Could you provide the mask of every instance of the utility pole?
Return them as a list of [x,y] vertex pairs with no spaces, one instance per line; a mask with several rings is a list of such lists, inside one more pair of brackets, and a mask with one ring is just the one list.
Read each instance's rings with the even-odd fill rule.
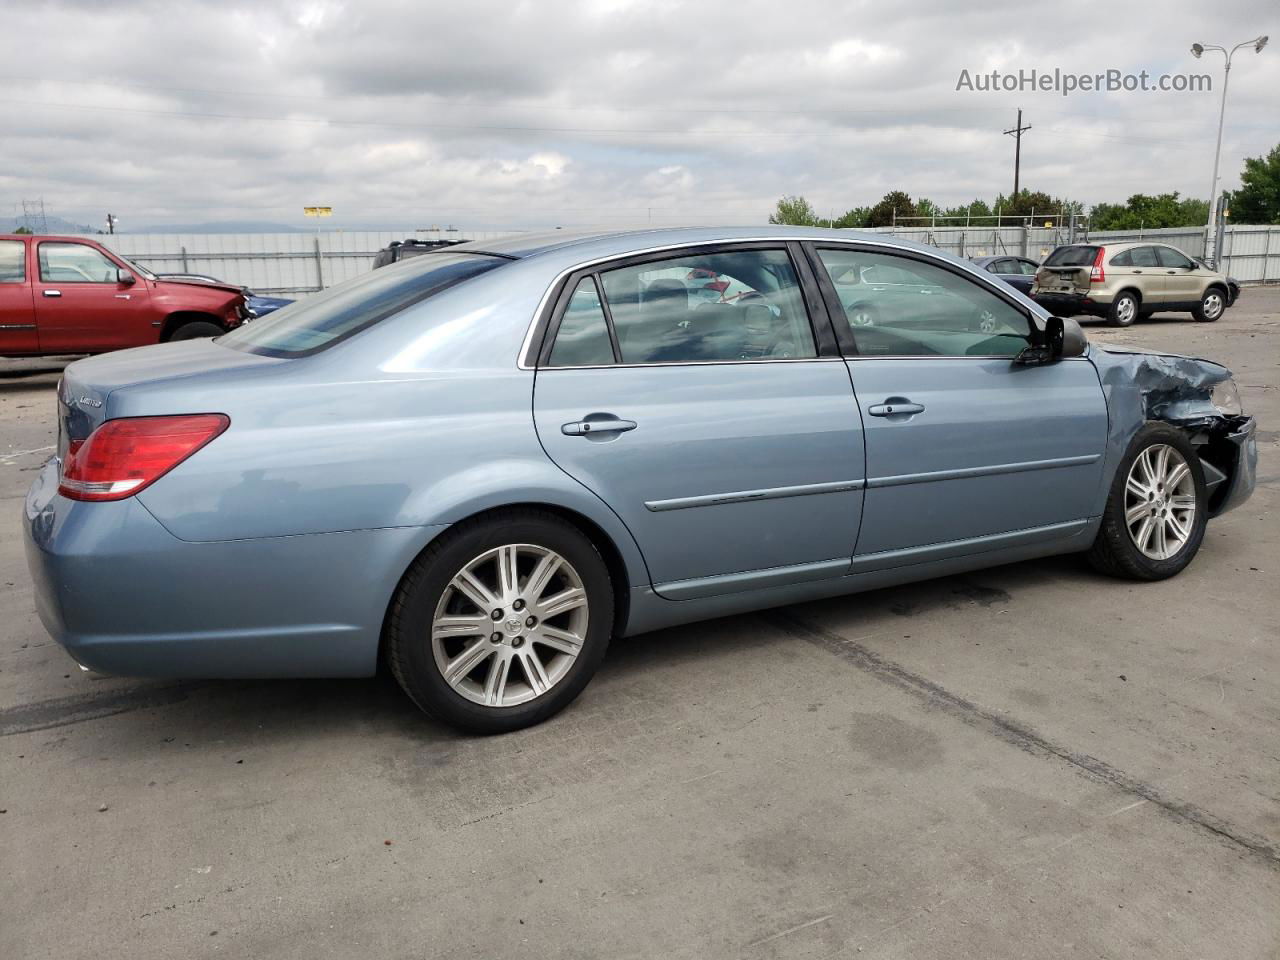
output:
[[1019,191],[1020,183],[1020,153],[1021,137],[1024,132],[1031,129],[1031,125],[1022,126],[1022,111],[1019,107],[1017,114],[1017,122],[1015,128],[1003,131],[1005,135],[1015,135],[1015,169],[1013,194],[1015,198]]
[[119,219],[110,213],[108,213],[106,217],[106,221],[108,228],[108,234],[114,235],[114,228]]

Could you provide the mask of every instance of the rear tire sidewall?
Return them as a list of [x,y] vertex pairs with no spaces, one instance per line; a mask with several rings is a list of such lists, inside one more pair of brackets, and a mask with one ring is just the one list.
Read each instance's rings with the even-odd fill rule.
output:
[[[1162,424],[1148,424],[1138,432],[1121,462],[1115,475],[1104,514],[1102,536],[1109,536],[1125,572],[1138,579],[1155,581],[1172,577],[1186,568],[1194,558],[1202,543],[1208,520],[1207,492],[1203,467],[1194,447],[1178,429]],[[1134,543],[1125,520],[1125,492],[1130,470],[1138,457],[1146,448],[1164,443],[1176,449],[1185,459],[1191,471],[1196,497],[1196,511],[1189,539],[1174,556],[1164,560],[1155,560],[1146,556]]]
[[[1140,303],[1135,295],[1129,292],[1123,292],[1116,297],[1108,311],[1108,320],[1113,326],[1124,327],[1131,326],[1137,318],[1141,307]],[[1129,312],[1127,320],[1121,318],[1120,311],[1121,302],[1127,300],[1132,304],[1132,308]]]
[[[563,709],[579,695],[603,660],[613,629],[614,594],[607,566],[592,542],[576,528],[550,515],[513,514],[480,522],[445,541],[417,577],[410,571],[389,625],[388,650],[398,680],[412,699],[429,714],[454,727],[471,733],[502,733],[539,723]],[[471,560],[493,547],[519,543],[535,544],[557,552],[575,568],[587,594],[589,613],[586,639],[576,659],[564,677],[545,694],[529,702],[510,707],[488,707],[472,702],[453,690],[441,675],[432,651],[431,626],[438,601],[451,579]]]

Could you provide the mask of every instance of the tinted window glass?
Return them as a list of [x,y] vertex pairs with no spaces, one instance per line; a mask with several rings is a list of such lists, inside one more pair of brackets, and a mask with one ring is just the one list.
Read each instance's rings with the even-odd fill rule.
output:
[[1172,248],[1162,246],[1154,248],[1156,252],[1161,266],[1168,268],[1191,268],[1194,266],[1189,258],[1178,251]]
[[509,261],[491,256],[441,253],[433,257],[416,259],[403,264],[375,271],[275,311],[266,317],[244,325],[221,337],[218,342],[239,349],[270,356],[289,357],[306,355],[326,348],[449,287],[498,267]]
[[1023,275],[1030,276],[1034,276],[1038,270],[1038,265],[1031,261],[1021,260],[1015,261],[1019,270],[1014,272],[1019,272]]
[[817,354],[800,286],[787,252],[780,250],[754,250],[691,255],[603,272],[601,277],[624,363],[692,362],[811,358]]
[[11,241],[5,240],[0,242],[0,283],[18,283],[25,281],[25,244],[21,241]]
[[1098,250],[1097,246],[1078,245],[1057,247],[1044,262],[1044,266],[1089,266],[1093,264]]
[[576,366],[613,364],[614,356],[604,313],[594,280],[587,276],[578,285],[568,303],[559,325],[549,361],[549,366]]
[[1131,252],[1131,261],[1133,266],[1138,267],[1155,267],[1160,265],[1156,255],[1155,248],[1147,246],[1134,248]]
[[117,283],[117,266],[97,250],[84,244],[56,242],[43,242],[38,245],[38,259],[41,280],[46,282],[67,283]]
[[989,272],[997,274],[1008,274],[1016,271],[1012,269],[1014,262],[1008,259],[1001,259],[994,262],[987,267]]
[[[1014,356],[1028,345],[1030,326],[1027,316],[1000,297],[975,282],[942,267],[904,257],[846,249],[827,249],[818,251],[845,311],[859,354],[875,356]],[[891,275],[898,283],[881,283],[878,278]]]
[[1110,262],[1112,266],[1133,266],[1132,250],[1127,250],[1113,256]]

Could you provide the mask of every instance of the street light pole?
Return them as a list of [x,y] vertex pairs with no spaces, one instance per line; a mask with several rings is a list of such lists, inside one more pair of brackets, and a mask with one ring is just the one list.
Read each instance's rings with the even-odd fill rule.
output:
[[1192,45],[1191,52],[1198,60],[1206,50],[1216,50],[1223,53],[1225,61],[1217,136],[1205,244],[1205,259],[1212,265],[1217,267],[1216,223],[1219,194],[1219,176],[1221,147],[1225,116],[1225,111],[1230,69],[1234,53],[1243,47],[1253,45],[1256,53],[1260,53],[1269,40],[1266,35],[1238,44],[1229,50],[1219,45],[1204,45],[1197,43]]

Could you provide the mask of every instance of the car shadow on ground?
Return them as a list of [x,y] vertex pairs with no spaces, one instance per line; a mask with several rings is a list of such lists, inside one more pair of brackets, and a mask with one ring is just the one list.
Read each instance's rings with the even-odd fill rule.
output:
[[[384,668],[375,678],[342,680],[268,680],[172,681],[124,680],[87,674],[79,693],[0,710],[0,736],[41,732],[56,740],[70,728],[104,722],[114,750],[147,754],[159,745],[219,751],[253,748],[275,740],[305,741],[347,736],[374,739],[392,747],[457,744],[471,739],[419,712]],[[888,624],[937,610],[989,609],[994,616],[1020,591],[1054,583],[1078,581],[1083,589],[1103,587],[1109,582],[1090,572],[1078,556],[1049,558],[761,612],[711,620],[616,640],[587,694],[558,717],[534,730],[551,730],[566,721],[579,733],[630,701],[637,674],[693,662],[713,668],[716,660],[732,661],[751,648],[787,642],[776,618],[802,618],[837,621],[854,635],[882,632]]]

